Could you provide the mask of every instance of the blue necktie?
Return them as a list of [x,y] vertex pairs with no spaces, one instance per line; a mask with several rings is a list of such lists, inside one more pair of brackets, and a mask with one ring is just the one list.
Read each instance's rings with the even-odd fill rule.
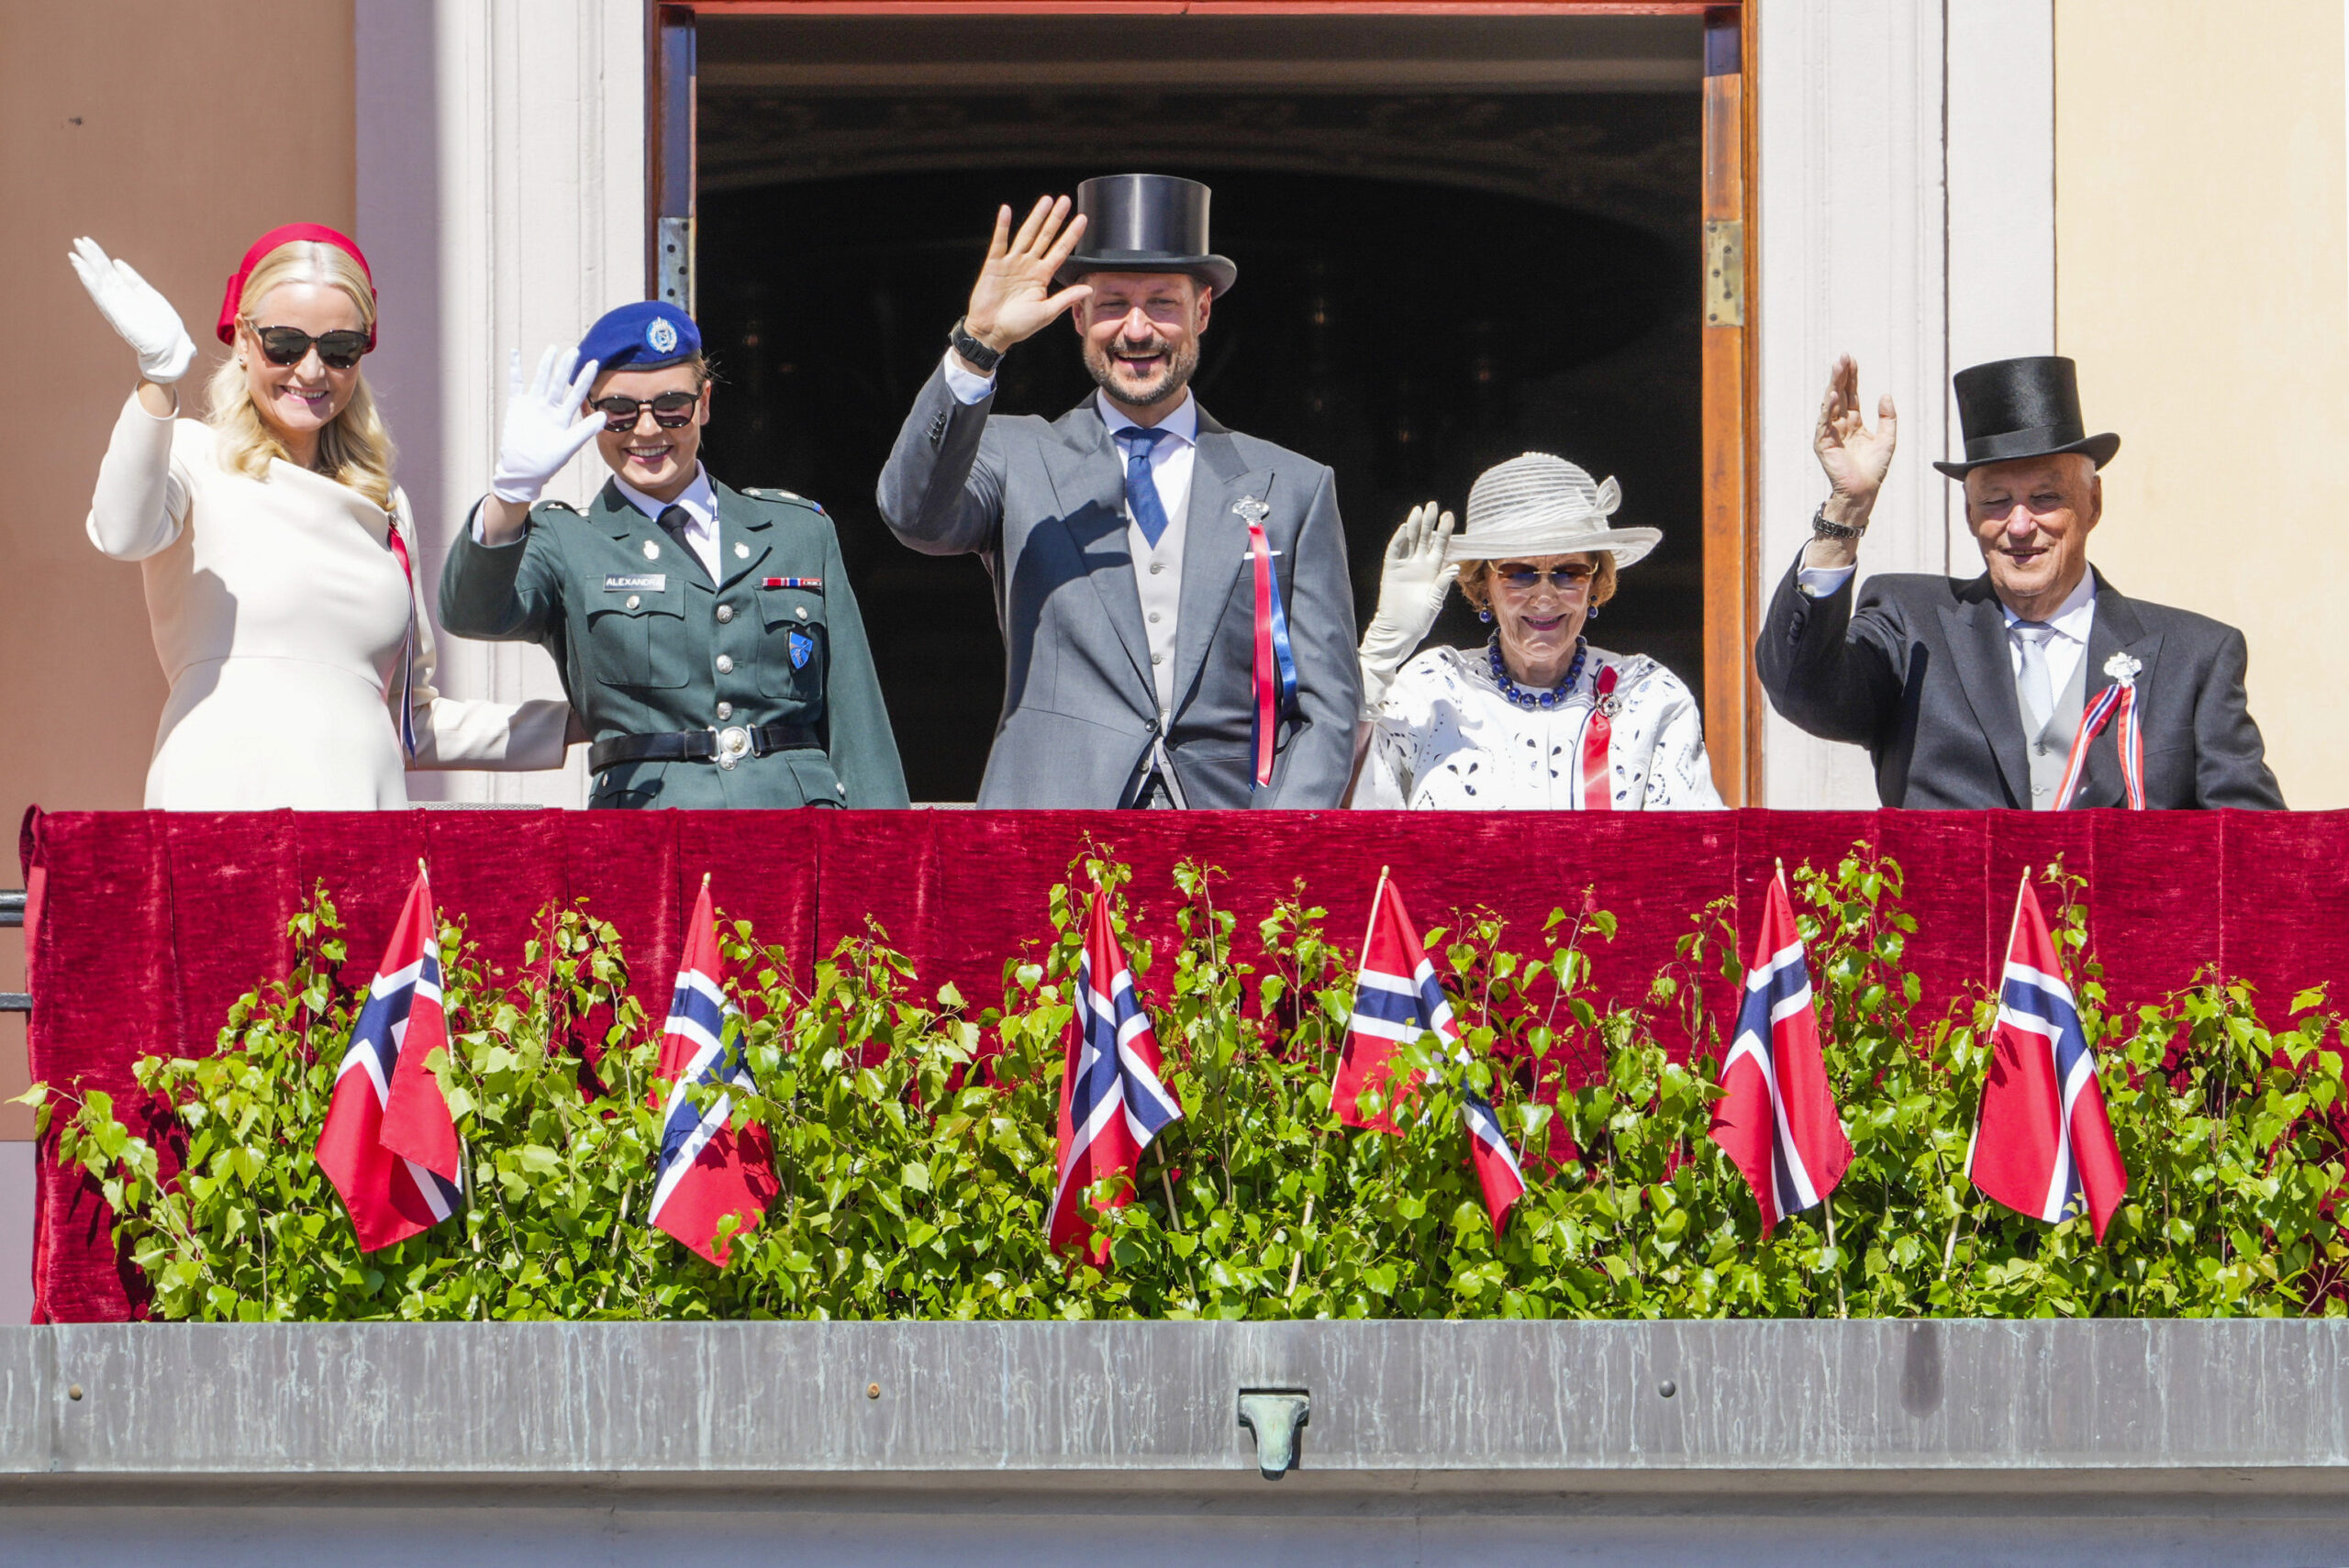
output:
[[1169,524],[1152,471],[1151,454],[1156,443],[1169,433],[1162,428],[1128,427],[1114,432],[1114,439],[1127,454],[1126,492],[1130,514],[1150,546],[1154,550]]

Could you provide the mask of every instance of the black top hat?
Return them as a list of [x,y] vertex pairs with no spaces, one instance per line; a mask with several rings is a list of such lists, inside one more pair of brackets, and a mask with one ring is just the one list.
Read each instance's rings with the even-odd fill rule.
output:
[[1193,180],[1160,174],[1132,173],[1090,178],[1078,186],[1074,208],[1088,220],[1081,249],[1071,254],[1055,275],[1056,287],[1093,272],[1186,272],[1200,277],[1219,296],[1229,293],[1236,278],[1236,265],[1227,258],[1208,252],[1210,188]]
[[2073,452],[2085,453],[2099,470],[2117,451],[2121,438],[2112,432],[2086,437],[2076,386],[2075,361],[2062,356],[2037,356],[1993,361],[1957,371],[1953,381],[1965,441],[1964,462],[1935,462],[1933,466],[1947,476],[1962,479],[1971,469],[1993,463]]

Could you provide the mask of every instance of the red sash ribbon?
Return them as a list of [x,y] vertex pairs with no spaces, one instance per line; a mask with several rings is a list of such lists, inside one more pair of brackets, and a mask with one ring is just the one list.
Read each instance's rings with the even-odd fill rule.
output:
[[415,637],[416,606],[412,563],[409,551],[395,519],[387,520],[387,545],[403,570],[408,602],[408,629],[404,638],[402,654],[404,682],[396,727],[406,757],[411,760],[417,755],[417,740],[414,725]]
[[2056,809],[2070,809],[2084,779],[2090,746],[2118,711],[2119,720],[2116,740],[2128,809],[2145,810],[2142,728],[2132,678],[2124,678],[2102,691],[2084,715],[2068,756],[2065,770],[2056,794]]
[[1611,809],[1610,773],[1611,720],[1617,706],[1613,695],[1619,669],[1609,664],[1599,672],[1595,684],[1595,703],[1590,719],[1585,728],[1582,749],[1582,810]]

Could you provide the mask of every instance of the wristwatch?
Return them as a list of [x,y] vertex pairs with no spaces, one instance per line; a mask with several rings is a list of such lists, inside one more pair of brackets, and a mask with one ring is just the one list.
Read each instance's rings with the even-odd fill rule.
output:
[[1856,527],[1829,521],[1824,515],[1823,503],[1814,516],[1811,526],[1814,537],[1835,539],[1853,539],[1864,536],[1865,526]]
[[1002,351],[988,348],[968,331],[964,320],[958,318],[950,334],[950,344],[955,353],[980,374],[992,374],[1003,357]]

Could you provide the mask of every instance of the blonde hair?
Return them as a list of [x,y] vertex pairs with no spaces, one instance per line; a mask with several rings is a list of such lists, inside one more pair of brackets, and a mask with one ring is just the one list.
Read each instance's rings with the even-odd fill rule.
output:
[[[395,450],[362,372],[343,409],[319,431],[317,469],[389,511],[395,492],[391,475]],[[217,458],[223,468],[261,481],[273,459],[291,461],[286,449],[253,403],[246,370],[233,352],[215,372],[207,386],[207,423],[215,432]],[[367,331],[375,326],[374,298],[368,278],[356,261],[340,249],[318,241],[298,240],[277,247],[262,259],[246,280],[240,304],[240,326],[253,324],[252,309],[283,283],[305,283],[337,288],[352,301]]]

